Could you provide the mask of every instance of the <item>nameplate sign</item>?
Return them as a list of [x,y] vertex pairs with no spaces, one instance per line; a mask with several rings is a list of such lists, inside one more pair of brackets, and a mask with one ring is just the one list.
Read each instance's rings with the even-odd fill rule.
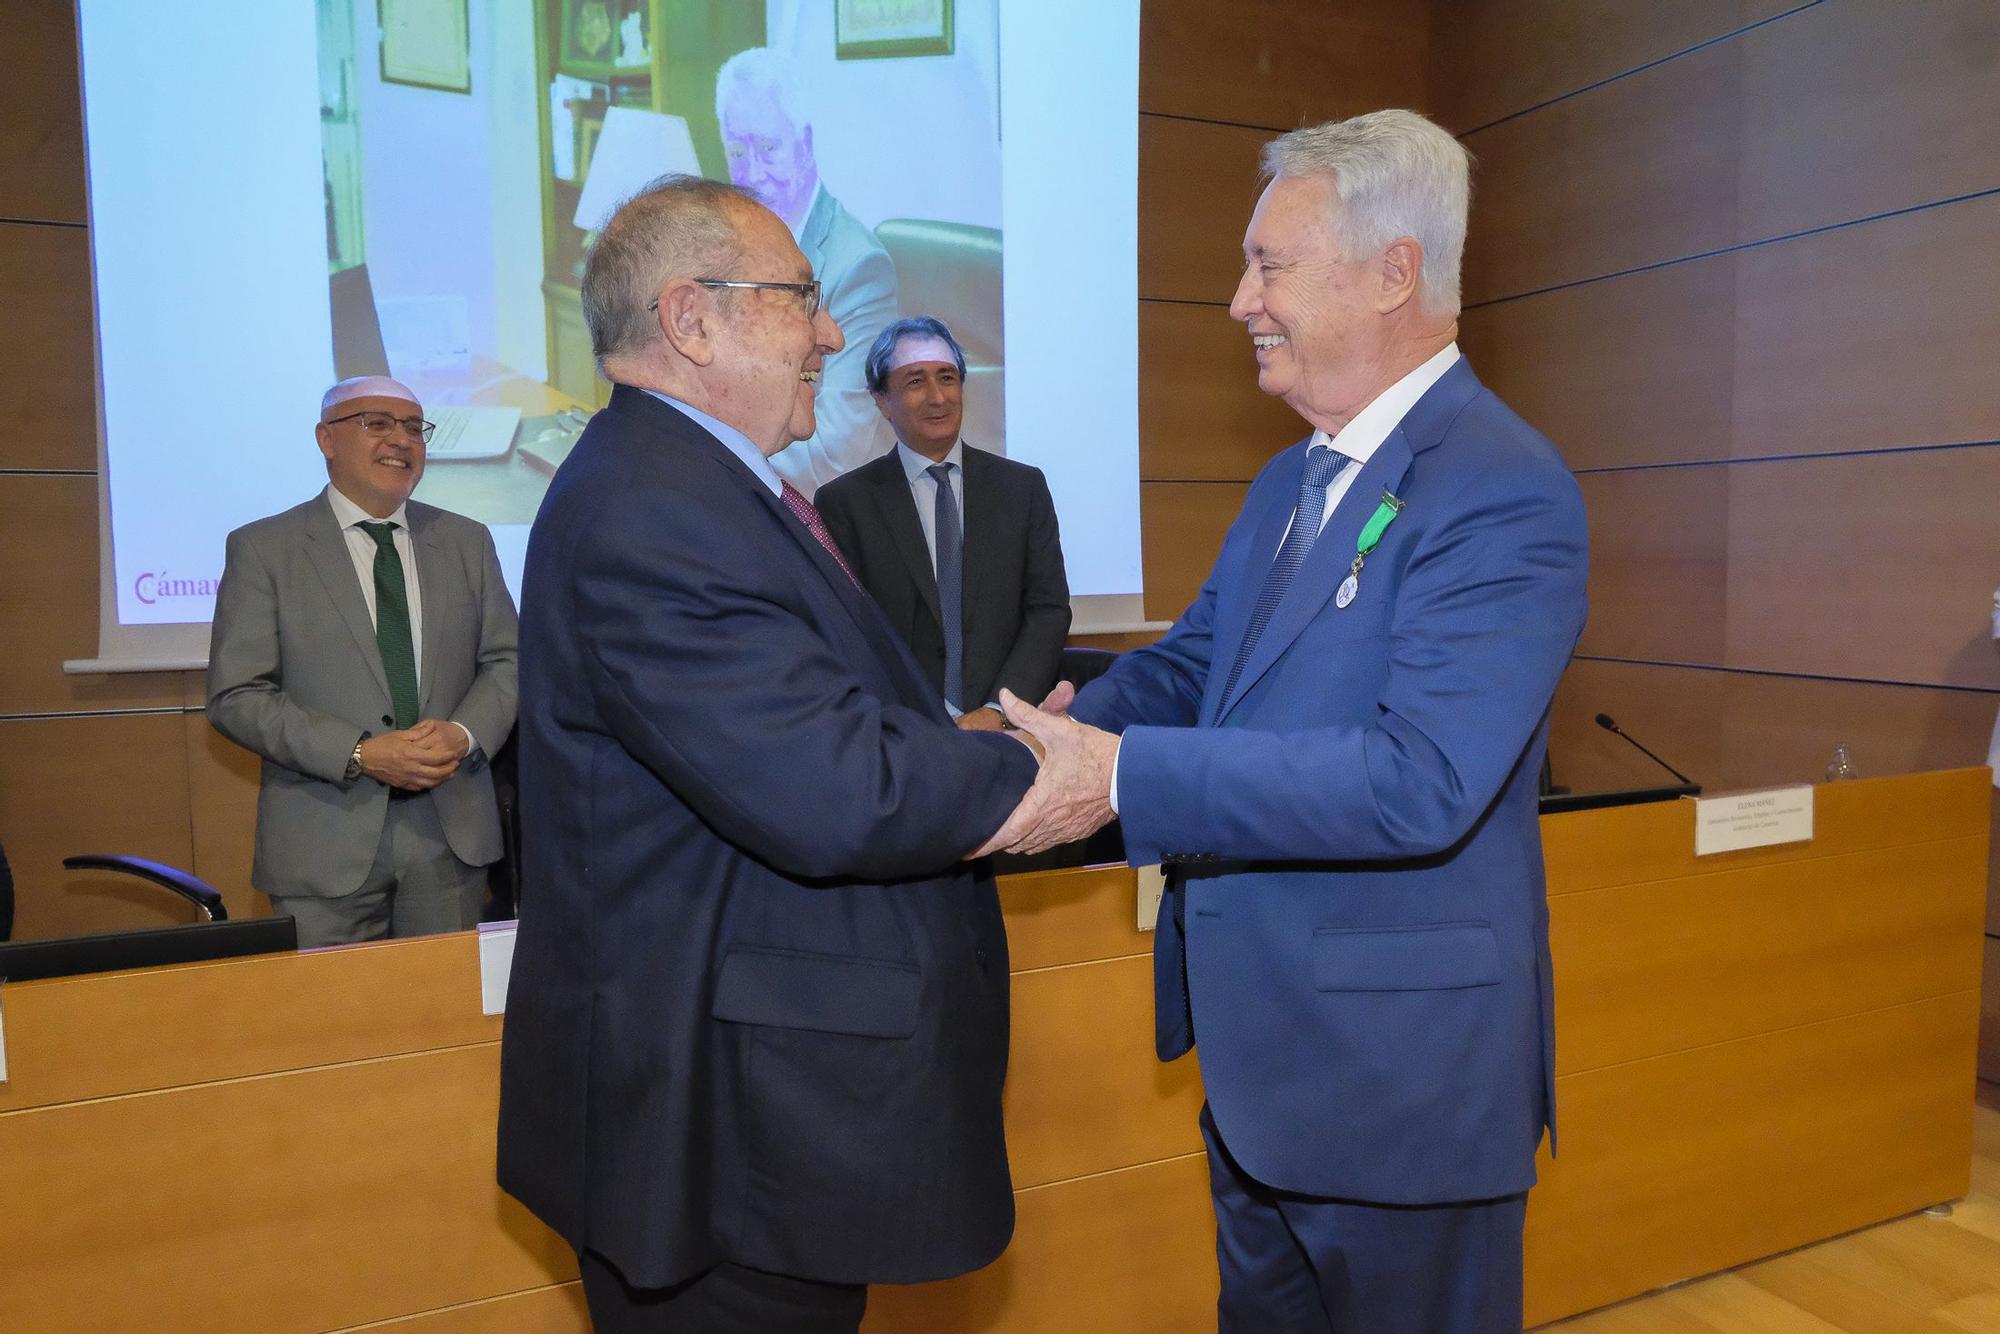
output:
[[490,923],[481,923],[478,928],[478,944],[482,1015],[504,1014],[518,924],[513,921]]
[[[8,1081],[6,1045],[4,1018],[4,1008],[0,1008],[0,1085],[5,1085]],[[0,991],[5,989],[1,986]]]
[[1814,789],[1810,784],[1697,798],[1695,852],[1699,856],[1810,840],[1813,836]]
[[1164,876],[1162,867],[1154,865],[1134,868],[1137,885],[1136,908],[1136,928],[1142,932],[1154,930],[1164,890]]

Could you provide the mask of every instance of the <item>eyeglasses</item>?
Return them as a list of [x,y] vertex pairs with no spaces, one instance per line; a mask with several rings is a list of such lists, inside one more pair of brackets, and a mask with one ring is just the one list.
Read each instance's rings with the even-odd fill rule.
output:
[[[817,281],[796,283],[695,278],[693,282],[708,288],[755,289],[785,291],[801,299],[808,319],[814,318],[821,306],[821,284]],[[657,311],[659,302],[657,297],[646,306],[649,311]]]
[[328,425],[349,421],[358,421],[365,432],[372,436],[385,437],[398,429],[427,443],[431,440],[436,429],[435,425],[418,417],[398,418],[381,411],[366,411],[326,420]]

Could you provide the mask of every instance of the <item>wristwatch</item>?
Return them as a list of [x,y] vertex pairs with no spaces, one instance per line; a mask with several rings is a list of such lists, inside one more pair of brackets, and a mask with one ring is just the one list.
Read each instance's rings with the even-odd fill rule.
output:
[[343,775],[343,782],[354,783],[362,776],[361,753],[363,743],[371,737],[372,733],[364,731],[357,740],[351,753]]

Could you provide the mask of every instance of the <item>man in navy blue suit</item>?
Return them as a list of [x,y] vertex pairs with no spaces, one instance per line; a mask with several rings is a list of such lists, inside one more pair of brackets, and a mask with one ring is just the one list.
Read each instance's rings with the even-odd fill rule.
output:
[[581,292],[600,368],[616,387],[554,479],[530,535],[523,592],[520,773],[526,874],[501,1061],[499,1181],[577,1249],[587,1301],[598,1330],[853,1331],[871,1283],[937,1280],[988,1264],[1010,1239],[1014,1211],[1000,1115],[1008,1036],[1008,957],[991,873],[961,860],[1013,811],[1037,771],[1031,750],[1010,735],[959,731],[889,623],[856,583],[814,508],[770,469],[770,455],[813,432],[819,368],[843,344],[806,260],[779,218],[732,185],[670,176],[626,203],[601,232]]
[[1008,713],[1050,747],[1042,780],[990,846],[1029,851],[1082,836],[1118,812],[1131,861],[1170,866],[1155,945],[1158,1052],[1169,1060],[1200,1044],[1208,1104],[1202,1117],[1218,1226],[1220,1328],[1244,1334],[1519,1331],[1522,1318],[1522,1226],[1537,1145],[1553,1118],[1552,990],[1536,793],[1551,696],[1585,620],[1586,535],[1579,489],[1555,449],[1478,382],[1455,346],[1459,267],[1468,205],[1468,155],[1448,133],[1411,112],[1382,112],[1285,134],[1264,151],[1268,182],[1245,233],[1245,270],[1230,309],[1253,343],[1261,390],[1282,397],[1314,430],[1261,471],[1199,597],[1158,644],[1129,654],[1073,700],[1061,685],[1038,712],[1009,697]]

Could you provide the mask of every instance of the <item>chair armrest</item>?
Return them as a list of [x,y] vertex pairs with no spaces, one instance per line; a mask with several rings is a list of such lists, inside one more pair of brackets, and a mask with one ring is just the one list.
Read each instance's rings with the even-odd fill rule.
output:
[[193,875],[170,866],[143,858],[120,855],[78,855],[64,858],[63,867],[74,870],[93,869],[128,874],[155,883],[186,899],[203,911],[209,922],[227,921],[228,915],[219,891]]

